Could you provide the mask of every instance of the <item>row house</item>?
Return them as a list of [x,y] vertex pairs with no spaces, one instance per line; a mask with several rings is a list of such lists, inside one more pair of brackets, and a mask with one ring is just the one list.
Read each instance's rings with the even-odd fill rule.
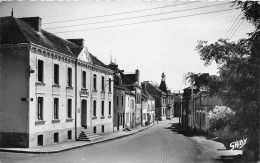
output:
[[84,45],[84,40],[78,39],[65,40],[46,31],[41,28],[41,18],[37,17],[23,18],[18,18],[10,17],[0,17],[0,24],[1,37],[0,42],[0,107],[0,146],[5,147],[32,147],[45,145],[60,142],[78,139],[80,133],[86,131],[97,133],[107,133],[113,131],[113,80],[113,71],[107,67],[100,61],[90,53]]
[[121,72],[122,73],[120,73],[123,85],[135,95],[135,105],[134,109],[135,109],[133,113],[132,114],[133,116],[134,126],[131,127],[135,127],[141,125],[141,116],[142,112],[141,103],[141,96],[142,96],[141,92],[140,77],[140,71],[138,69],[134,72],[136,73],[130,73],[126,74]]
[[208,129],[208,123],[207,114],[211,109],[212,111],[215,106],[221,106],[223,105],[223,101],[219,97],[215,96],[209,97],[208,93],[205,91],[199,91],[194,97],[194,116],[193,118],[195,122],[194,123],[194,128],[199,131],[204,132],[206,133]]
[[148,125],[155,122],[155,100],[146,90],[146,83],[144,82],[142,82],[142,125]]
[[174,96],[168,89],[166,83],[166,76],[163,72],[162,77],[162,79],[160,85],[157,84],[150,81],[146,81],[142,82],[145,83],[147,92],[155,99],[155,110],[156,118],[158,118],[158,120],[162,120],[171,119],[173,118],[174,110],[173,108],[174,104]]
[[118,65],[116,65],[116,64],[112,62],[107,66],[114,71],[114,108],[114,131],[118,131],[123,130],[123,129],[125,125],[125,111],[126,103],[125,105],[126,94],[126,90],[123,84],[122,85],[122,81],[120,73],[121,70],[118,69]]

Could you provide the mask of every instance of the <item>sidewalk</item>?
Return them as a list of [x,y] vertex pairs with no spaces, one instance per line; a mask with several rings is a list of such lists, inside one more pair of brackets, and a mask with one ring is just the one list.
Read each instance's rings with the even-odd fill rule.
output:
[[150,124],[152,125],[141,127],[143,126],[138,126],[137,128],[130,131],[118,131],[110,134],[106,134],[100,135],[103,137],[101,138],[96,140],[90,141],[73,141],[63,142],[55,144],[32,148],[0,148],[0,152],[4,152],[23,153],[42,154],[55,153],[69,150],[78,148],[92,145],[96,144],[113,140],[118,139],[132,135],[142,131],[149,128],[153,126],[155,124]]

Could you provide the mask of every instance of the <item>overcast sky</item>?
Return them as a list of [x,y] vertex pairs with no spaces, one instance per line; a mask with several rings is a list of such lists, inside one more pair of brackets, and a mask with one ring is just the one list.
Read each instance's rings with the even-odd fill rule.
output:
[[[42,18],[42,28],[65,39],[72,38],[85,38],[85,44],[90,52],[106,64],[110,63],[111,54],[114,61],[118,64],[120,69],[125,70],[125,72],[133,72],[137,69],[140,69],[141,81],[151,81],[160,83],[162,71],[166,74],[166,81],[169,89],[173,91],[183,89],[185,86],[183,82],[183,75],[188,72],[200,73],[207,72],[211,74],[217,74],[216,64],[209,67],[204,67],[204,65],[195,49],[198,40],[203,40],[213,42],[225,36],[234,40],[247,37],[247,33],[253,31],[253,26],[245,21],[235,21],[240,14],[240,10],[232,9],[227,1],[123,1],[115,1],[111,2],[99,0],[101,1],[84,1],[64,2],[60,1],[48,2],[0,2],[0,16],[10,16],[12,7],[14,10],[14,17],[31,17],[38,16]],[[231,27],[234,22],[233,29]]]

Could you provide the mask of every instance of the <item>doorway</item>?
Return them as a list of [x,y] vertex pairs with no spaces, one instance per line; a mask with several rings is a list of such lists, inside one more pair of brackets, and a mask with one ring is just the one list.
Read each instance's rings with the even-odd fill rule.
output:
[[87,125],[87,101],[86,100],[82,100],[81,103],[81,123],[82,127],[85,127],[86,129]]

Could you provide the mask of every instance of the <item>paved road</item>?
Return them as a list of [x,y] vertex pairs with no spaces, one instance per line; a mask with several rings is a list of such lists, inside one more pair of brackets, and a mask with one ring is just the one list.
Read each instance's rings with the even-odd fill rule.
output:
[[173,121],[168,120],[168,121],[159,122],[159,124],[152,127],[144,131],[128,137],[92,146],[85,147],[73,150],[60,153],[52,154],[22,154],[4,153],[0,153],[0,163],[10,162],[37,163],[35,162],[43,163],[47,162],[50,163],[54,162],[65,163],[84,163],[88,162],[95,163],[110,163],[129,163],[127,162],[142,163],[148,162],[155,163],[182,163],[205,162],[210,162],[210,159],[205,156],[204,152],[200,150],[198,145],[190,138],[174,132],[168,128],[172,125]]

